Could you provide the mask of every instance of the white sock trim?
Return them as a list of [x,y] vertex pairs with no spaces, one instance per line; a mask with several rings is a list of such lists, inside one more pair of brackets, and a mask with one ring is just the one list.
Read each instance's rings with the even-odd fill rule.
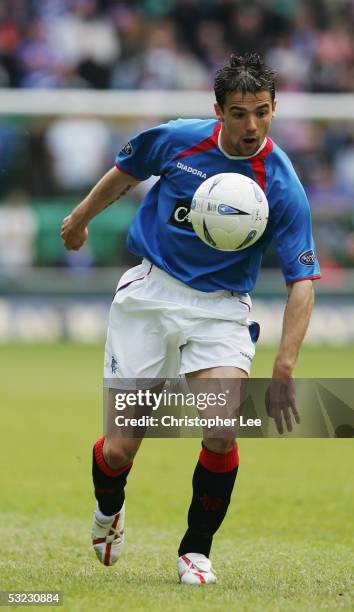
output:
[[112,522],[114,518],[115,515],[108,516],[102,513],[102,512],[99,507],[97,500],[96,502],[96,506],[95,513],[96,517],[99,521],[104,523],[107,522]]

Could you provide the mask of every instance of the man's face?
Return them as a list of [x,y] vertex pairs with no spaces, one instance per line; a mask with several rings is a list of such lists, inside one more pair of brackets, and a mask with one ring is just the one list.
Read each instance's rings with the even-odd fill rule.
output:
[[250,156],[254,154],[261,145],[269,130],[276,104],[272,100],[270,92],[266,90],[255,93],[250,93],[234,92],[227,94],[223,109],[216,102],[215,107],[215,111],[218,118],[222,123],[221,143],[226,152],[232,155],[245,156]]

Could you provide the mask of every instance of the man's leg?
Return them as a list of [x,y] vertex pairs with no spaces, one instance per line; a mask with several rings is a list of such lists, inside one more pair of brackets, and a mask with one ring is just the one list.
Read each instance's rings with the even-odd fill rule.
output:
[[[143,416],[149,417],[151,413],[151,406],[145,404],[144,396],[140,399],[141,392],[151,392],[151,390],[119,390],[111,388],[106,395],[105,416],[105,435],[96,442],[93,449],[92,474],[97,504],[96,515],[104,520],[105,516],[111,517],[122,509],[125,498],[124,488],[136,454],[146,433],[146,426],[132,426],[129,422]],[[116,420],[117,414],[116,399],[119,395],[123,419],[127,424],[117,424]],[[136,402],[131,403],[124,400],[127,394],[130,400],[132,395],[136,395]],[[162,389],[162,384],[153,387],[152,391],[158,394]]]
[[[115,389],[109,389],[106,396],[105,415],[105,435],[96,442],[93,449],[92,468],[92,473],[95,495],[97,501],[92,531],[92,543],[98,558],[104,565],[111,565],[116,562],[120,554],[124,540],[125,502],[125,487],[129,473],[132,467],[134,458],[139,448],[146,431],[146,427],[121,426],[116,423],[117,411],[115,407],[117,394],[123,403],[125,399],[125,394],[132,396],[135,392],[131,390],[119,391]],[[135,406],[125,405],[124,416],[128,423],[133,418],[144,415],[149,416],[152,407],[139,404]],[[153,391],[161,390],[161,386],[156,386]]]
[[[179,372],[180,359],[179,340],[180,329],[177,323],[170,330],[169,319],[161,316],[170,302],[163,297],[169,293],[162,282],[154,276],[154,265],[144,260],[141,265],[127,271],[120,280],[110,311],[104,363],[105,409],[105,440],[99,440],[95,445],[93,455],[93,478],[97,503],[95,520],[99,525],[96,530],[95,522],[92,532],[92,537],[97,555],[102,563],[113,564],[120,553],[125,505],[125,496],[124,489],[133,460],[145,434],[145,428],[117,424],[123,422],[130,422],[131,418],[149,416],[152,409],[147,395],[145,399],[141,391],[158,393],[162,389],[164,379]],[[136,402],[125,401],[125,394],[131,395],[136,391]],[[175,337],[174,352],[169,349],[171,332]],[[112,555],[113,548],[116,554]],[[151,384],[151,388],[145,388]]]
[[[180,544],[178,553],[179,557],[178,568],[181,581],[191,584],[197,584],[205,582],[215,582],[216,578],[213,572],[209,558],[213,537],[225,517],[230,500],[238,470],[238,453],[236,441],[230,431],[229,437],[212,438],[204,436],[202,449],[193,476],[193,492],[192,499],[188,514],[188,528]],[[203,390],[203,384],[202,379],[219,379],[221,384],[223,379],[238,379],[247,378],[247,374],[243,370],[233,367],[219,367],[199,371],[187,375],[188,382],[192,392],[196,393]],[[238,392],[240,396],[231,398],[235,407],[241,404],[241,385],[237,385],[233,390],[233,395]],[[223,417],[222,410],[221,407],[219,417]]]
[[128,475],[132,466],[134,458],[142,441],[138,438],[122,438],[114,436],[101,437],[94,446],[93,450],[92,473],[95,495],[97,501],[92,531],[92,543],[98,558],[104,565],[111,565],[116,562],[120,554],[124,540],[125,502],[125,487]]
[[124,490],[127,478],[133,463],[134,458],[143,439],[112,437],[102,437],[95,444],[93,450],[92,473],[95,495],[100,513],[107,516],[111,516],[119,511],[122,507],[125,499]]

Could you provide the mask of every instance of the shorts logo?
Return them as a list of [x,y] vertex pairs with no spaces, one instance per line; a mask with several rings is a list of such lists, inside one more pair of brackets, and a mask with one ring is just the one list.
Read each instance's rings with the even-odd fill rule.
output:
[[172,212],[168,221],[168,224],[172,225],[180,229],[188,230],[189,231],[194,232],[191,222],[189,220],[189,215],[191,206],[190,202],[183,201],[181,200],[177,200],[174,208]]
[[118,363],[114,356],[112,356],[111,365],[111,370],[112,374],[116,374],[118,369]]
[[178,168],[188,173],[190,173],[199,177],[205,179],[207,178],[206,174],[200,170],[197,169],[186,165],[181,162],[177,162],[177,168]]
[[128,156],[132,154],[133,150],[132,146],[130,142],[129,142],[122,148],[121,152],[126,155]]
[[298,257],[298,261],[302,264],[308,266],[313,266],[315,263],[315,255],[313,250],[312,249],[304,252]]

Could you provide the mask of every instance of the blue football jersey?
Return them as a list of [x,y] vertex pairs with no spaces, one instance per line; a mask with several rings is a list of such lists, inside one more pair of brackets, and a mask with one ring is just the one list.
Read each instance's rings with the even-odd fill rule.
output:
[[[250,157],[234,157],[223,151],[220,141],[221,124],[218,120],[178,119],[142,132],[128,143],[116,157],[117,168],[143,181],[153,175],[161,177],[147,194],[139,207],[129,230],[127,243],[130,251],[137,255],[145,258],[177,279],[198,290],[210,292],[222,289],[244,293],[249,292],[254,288],[260,268],[263,255],[270,242],[274,241],[285,280],[289,284],[305,279],[320,278],[320,273],[312,234],[309,204],[303,188],[287,155],[267,137],[257,153]],[[192,199],[196,189],[207,177],[224,172],[238,172],[255,180],[265,192],[269,203],[269,219],[265,232],[255,244],[239,252],[225,252],[216,250],[200,241],[188,219]]]

